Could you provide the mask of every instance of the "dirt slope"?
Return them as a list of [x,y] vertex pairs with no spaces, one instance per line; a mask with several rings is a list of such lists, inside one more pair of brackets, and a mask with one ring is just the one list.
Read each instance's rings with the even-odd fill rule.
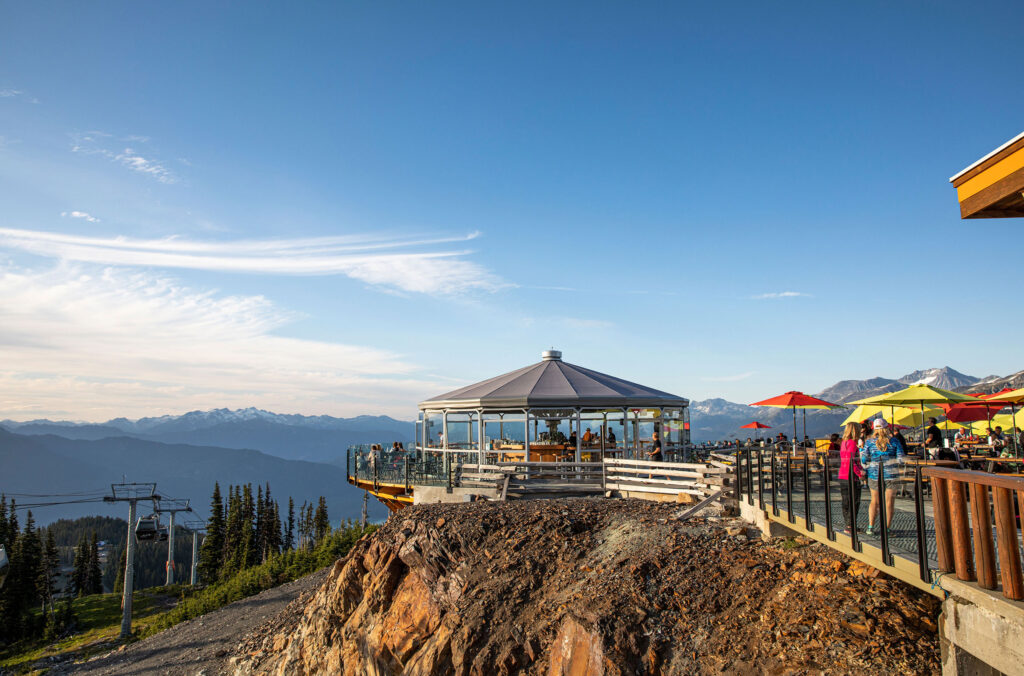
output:
[[894,581],[870,576],[872,571],[818,545],[791,548],[750,538],[741,522],[673,519],[678,507],[628,500],[579,499],[571,500],[424,506],[403,511],[336,565],[305,607],[296,607],[255,632],[233,658],[240,674],[468,674],[915,673],[938,673],[937,600]]

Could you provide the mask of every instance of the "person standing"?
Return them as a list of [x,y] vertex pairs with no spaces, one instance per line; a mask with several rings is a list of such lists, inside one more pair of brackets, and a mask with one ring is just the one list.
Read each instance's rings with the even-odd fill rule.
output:
[[[869,535],[874,535],[876,531],[874,526],[879,507],[879,500],[886,499],[886,522],[883,526],[888,530],[893,519],[895,495],[898,482],[898,464],[904,460],[903,448],[892,439],[887,422],[883,419],[876,419],[873,425],[874,435],[868,438],[860,452],[860,463],[867,466],[868,483],[871,494],[871,501],[869,507],[869,525],[865,532]],[[879,481],[884,473],[884,485]]]
[[648,456],[651,461],[658,462],[662,462],[663,460],[662,443],[659,437],[659,432],[654,432],[652,436],[652,442],[651,449],[648,453]]
[[[858,444],[861,434],[861,424],[852,421],[845,426],[840,445],[840,466],[838,476],[840,483],[844,521],[848,526],[849,531],[856,527],[856,520],[859,509],[862,488],[861,483],[864,474],[864,470],[859,461],[859,453]],[[853,475],[851,481],[851,470]]]

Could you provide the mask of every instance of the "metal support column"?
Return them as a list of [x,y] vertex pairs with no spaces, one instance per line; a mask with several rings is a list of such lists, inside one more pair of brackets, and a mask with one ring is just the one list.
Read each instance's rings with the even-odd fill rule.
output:
[[122,620],[120,634],[121,639],[129,638],[131,634],[132,605],[134,586],[134,562],[136,541],[134,532],[136,517],[136,500],[132,499],[129,503],[129,516],[126,549],[126,564],[124,576],[124,584],[122,598]]
[[197,562],[198,548],[198,536],[199,534],[197,530],[193,530],[192,557],[192,562],[190,574],[190,585],[195,586],[197,583],[197,568],[198,560]]
[[165,584],[169,586],[175,583],[174,543],[175,539],[175,512],[171,511],[169,519],[168,542],[168,553],[166,565],[166,579]]

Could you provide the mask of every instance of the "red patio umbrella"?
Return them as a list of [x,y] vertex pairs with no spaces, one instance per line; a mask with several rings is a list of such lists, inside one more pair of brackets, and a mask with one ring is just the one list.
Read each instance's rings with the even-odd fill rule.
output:
[[764,406],[780,408],[793,408],[793,427],[794,437],[793,442],[795,447],[797,436],[796,411],[798,408],[804,410],[804,434],[806,438],[806,409],[825,409],[838,408],[842,406],[796,391],[790,391],[781,395],[751,404],[751,406]]
[[973,394],[969,395],[979,399],[978,403],[946,404],[938,405],[945,411],[947,419],[956,423],[964,423],[985,420],[991,421],[992,414],[996,413],[1006,406],[1006,402],[991,402],[986,399],[1011,391],[1008,387],[1003,390],[989,395],[981,394]]
[[766,429],[770,429],[771,426],[762,423],[758,421],[754,421],[740,427],[740,429],[753,429],[757,430]]

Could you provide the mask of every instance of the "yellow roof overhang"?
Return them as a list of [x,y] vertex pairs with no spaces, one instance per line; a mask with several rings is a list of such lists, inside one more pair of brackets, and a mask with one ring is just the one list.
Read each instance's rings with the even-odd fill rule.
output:
[[987,218],[1024,217],[1024,132],[952,177],[950,181],[956,189],[962,218]]

